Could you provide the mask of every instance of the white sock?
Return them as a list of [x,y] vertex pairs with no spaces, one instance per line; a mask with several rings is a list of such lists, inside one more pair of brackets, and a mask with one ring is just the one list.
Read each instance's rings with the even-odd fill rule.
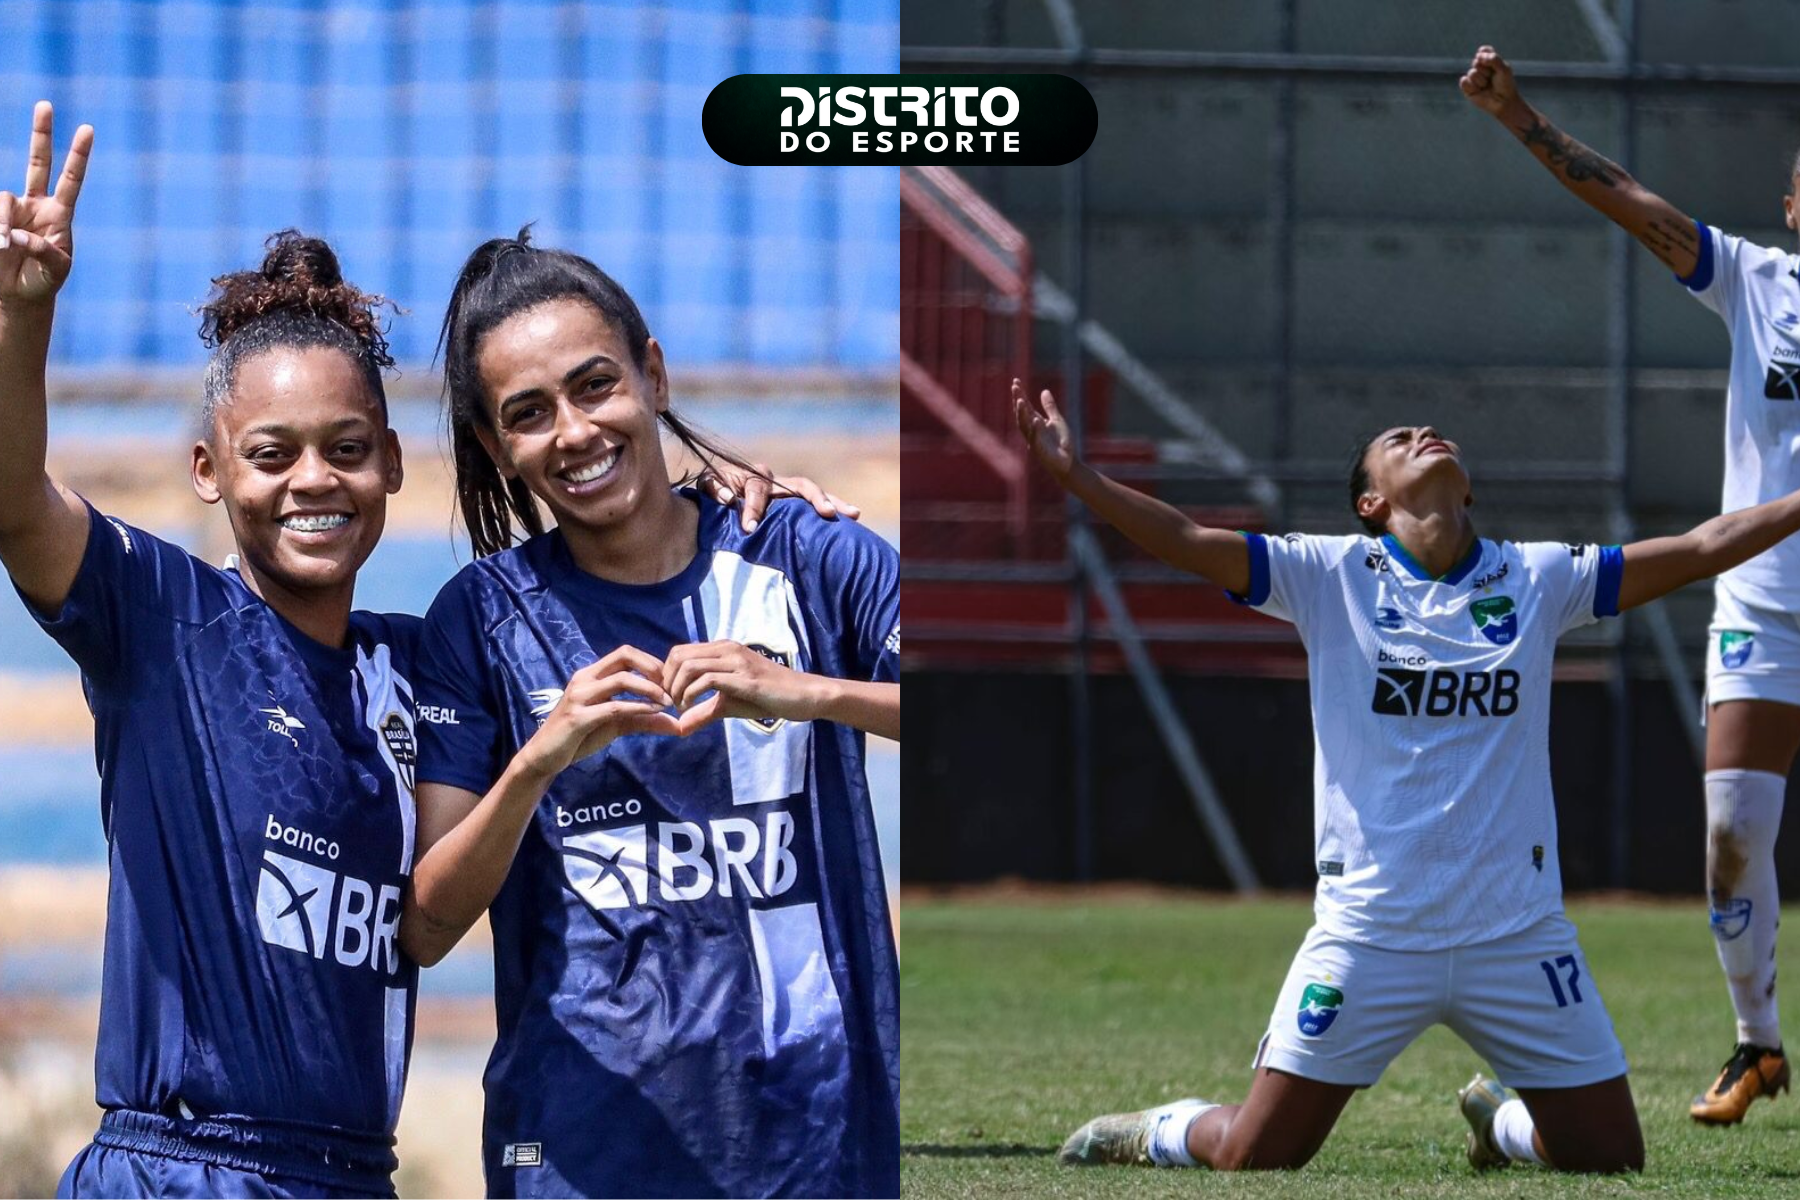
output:
[[1201,1165],[1192,1155],[1187,1146],[1187,1132],[1196,1117],[1220,1105],[1196,1100],[1182,1100],[1153,1109],[1147,1114],[1152,1122],[1148,1148],[1149,1156],[1155,1165],[1165,1167],[1197,1167]]
[[1504,1102],[1496,1112],[1492,1127],[1493,1140],[1498,1149],[1512,1161],[1543,1165],[1533,1142],[1534,1127],[1531,1116],[1523,1102],[1515,1098]]
[[1711,925],[1737,1017],[1737,1041],[1772,1047],[1781,1045],[1775,988],[1775,956],[1779,908],[1774,852],[1784,802],[1786,778],[1769,772],[1733,769],[1706,772],[1705,779],[1708,825],[1707,883],[1710,905]]

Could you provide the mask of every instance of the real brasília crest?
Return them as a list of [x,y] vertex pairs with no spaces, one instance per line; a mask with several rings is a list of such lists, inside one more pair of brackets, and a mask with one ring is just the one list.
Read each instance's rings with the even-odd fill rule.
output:
[[1471,614],[1477,628],[1490,642],[1502,646],[1510,644],[1516,637],[1518,630],[1518,617],[1513,600],[1509,596],[1499,595],[1475,600],[1471,606]]
[[1338,988],[1316,982],[1306,984],[1298,1009],[1297,1024],[1300,1032],[1307,1037],[1316,1037],[1325,1033],[1336,1019],[1344,1000],[1343,992]]

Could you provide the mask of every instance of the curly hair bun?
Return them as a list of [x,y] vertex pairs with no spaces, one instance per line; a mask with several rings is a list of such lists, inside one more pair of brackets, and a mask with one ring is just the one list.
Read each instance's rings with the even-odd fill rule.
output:
[[202,309],[201,341],[210,348],[220,346],[245,327],[274,314],[309,316],[339,325],[356,337],[373,363],[382,368],[393,366],[378,309],[394,305],[382,296],[362,291],[345,280],[336,254],[326,241],[289,229],[272,234],[265,244],[267,251],[259,270],[229,273],[212,279],[214,291]]

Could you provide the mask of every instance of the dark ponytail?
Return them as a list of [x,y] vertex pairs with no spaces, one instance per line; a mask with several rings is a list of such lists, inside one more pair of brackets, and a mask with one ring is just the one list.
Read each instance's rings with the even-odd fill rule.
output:
[[[459,273],[437,343],[445,368],[444,399],[451,432],[457,501],[477,558],[497,553],[515,544],[515,523],[530,537],[544,532],[543,518],[529,489],[520,479],[505,480],[480,442],[476,429],[493,429],[479,375],[477,356],[482,338],[513,315],[552,301],[577,298],[594,306],[622,335],[637,370],[644,370],[650,334],[639,309],[625,289],[592,262],[574,253],[531,246],[528,225],[514,238],[493,239],[476,248]],[[719,460],[758,474],[742,457],[669,411],[659,418],[677,440],[707,468]]]
[[290,229],[273,234],[265,243],[266,253],[260,268],[214,277],[212,294],[202,308],[201,341],[214,350],[204,377],[203,428],[210,436],[217,407],[228,398],[242,362],[276,347],[336,349],[351,358],[362,372],[386,421],[387,407],[382,372],[393,366],[378,309],[394,306],[383,297],[362,291],[344,279],[336,256],[329,244]]

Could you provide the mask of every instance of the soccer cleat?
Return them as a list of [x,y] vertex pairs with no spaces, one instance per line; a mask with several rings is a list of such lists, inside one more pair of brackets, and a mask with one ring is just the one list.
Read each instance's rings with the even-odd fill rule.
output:
[[1499,1109],[1509,1098],[1500,1084],[1478,1073],[1457,1093],[1459,1110],[1470,1127],[1466,1147],[1467,1158],[1472,1168],[1482,1172],[1508,1166],[1512,1160],[1497,1147],[1493,1134],[1495,1116]]
[[1739,1043],[1710,1088],[1694,1099],[1690,1107],[1690,1116],[1697,1122],[1719,1125],[1737,1124],[1743,1120],[1751,1104],[1759,1097],[1773,1097],[1778,1091],[1789,1091],[1790,1073],[1782,1047],[1767,1048],[1746,1042]]
[[1089,1121],[1077,1130],[1065,1141],[1058,1154],[1058,1162],[1067,1166],[1132,1165],[1154,1165],[1149,1152],[1150,1138],[1158,1120],[1178,1105],[1197,1105],[1205,1102],[1191,1099],[1136,1112],[1104,1115]]

